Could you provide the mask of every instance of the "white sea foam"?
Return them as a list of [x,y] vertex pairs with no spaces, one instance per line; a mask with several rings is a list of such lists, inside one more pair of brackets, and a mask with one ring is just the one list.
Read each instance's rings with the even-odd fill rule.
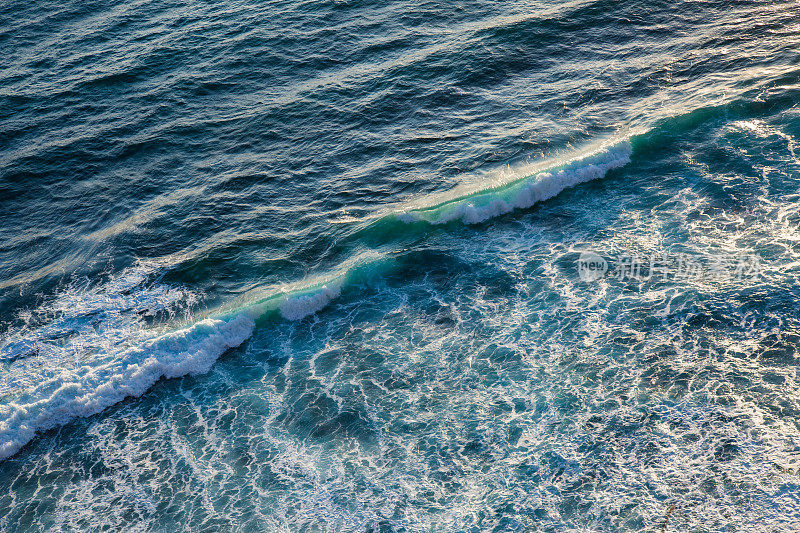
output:
[[334,299],[338,297],[341,293],[341,285],[332,284],[331,286],[325,285],[310,293],[288,296],[279,307],[281,315],[285,318],[291,320],[298,320],[315,313],[325,307]]
[[[587,156],[575,159],[550,171],[540,172],[510,181],[489,189],[482,190],[450,199],[433,206],[413,208],[398,214],[400,220],[407,223],[425,221],[434,224],[443,224],[457,219],[469,224],[476,224],[517,209],[528,208],[537,203],[554,197],[564,190],[578,184],[601,178],[610,170],[621,167],[630,162],[632,147],[628,141],[623,141],[611,146],[606,147]],[[525,170],[521,169],[517,174]]]
[[36,433],[61,425],[77,417],[88,417],[130,396],[138,397],[162,377],[168,378],[207,372],[218,357],[228,349],[238,346],[252,334],[254,323],[251,318],[241,315],[227,321],[216,319],[203,320],[189,327],[165,334],[140,346],[129,348],[104,364],[83,366],[64,370],[59,374],[44,381],[11,402],[0,406],[0,460],[10,457],[34,437]]

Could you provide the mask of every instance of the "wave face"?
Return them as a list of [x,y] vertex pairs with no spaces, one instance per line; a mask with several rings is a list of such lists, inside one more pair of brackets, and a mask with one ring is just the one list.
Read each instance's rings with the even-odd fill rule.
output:
[[[798,325],[800,81],[796,1],[672,2],[572,0],[493,3],[347,2],[194,2],[9,2],[0,12],[0,217],[0,530],[496,531],[791,530],[800,520],[798,474]],[[630,279],[623,265],[659,253],[686,267],[665,278]],[[618,269],[595,280],[582,279],[576,265],[585,254]]]
[[456,220],[460,220],[468,224],[477,224],[517,209],[528,208],[539,202],[553,198],[561,192],[578,184],[601,178],[609,171],[623,166],[630,162],[632,147],[628,141],[623,141],[612,146],[548,171],[521,178],[488,190],[483,190],[447,201],[439,205],[426,208],[417,208],[399,214],[397,218],[406,223],[424,221],[434,224],[443,224]]

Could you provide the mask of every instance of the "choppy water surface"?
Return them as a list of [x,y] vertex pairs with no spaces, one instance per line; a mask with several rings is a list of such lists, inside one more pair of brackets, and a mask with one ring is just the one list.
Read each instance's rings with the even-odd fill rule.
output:
[[[800,162],[796,153],[800,124],[800,19],[794,2],[640,2],[580,1],[484,3],[352,2],[12,2],[0,7],[0,354],[0,530],[521,531],[785,531],[800,528],[800,389],[797,346],[800,339]],[[657,255],[694,268],[647,276],[625,275],[625,258]],[[610,265],[608,276],[588,280],[577,267],[589,251]]]

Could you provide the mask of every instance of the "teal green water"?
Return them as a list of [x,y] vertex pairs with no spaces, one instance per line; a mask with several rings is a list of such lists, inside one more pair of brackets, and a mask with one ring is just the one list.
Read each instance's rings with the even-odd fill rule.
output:
[[[0,330],[0,530],[372,531],[792,531],[800,525],[800,385],[798,379],[800,224],[798,15],[793,2],[519,2],[501,3],[239,2],[12,3],[0,10]],[[669,275],[623,276],[626,256],[674,259]],[[612,266],[600,279],[586,279],[578,267],[589,251]]]

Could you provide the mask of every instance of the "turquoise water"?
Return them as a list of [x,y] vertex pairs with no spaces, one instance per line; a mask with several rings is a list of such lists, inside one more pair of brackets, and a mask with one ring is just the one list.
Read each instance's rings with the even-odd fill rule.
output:
[[[0,7],[0,372],[0,530],[379,531],[789,531],[800,527],[800,384],[798,376],[800,236],[800,162],[795,151],[800,129],[800,17],[793,2],[625,2],[591,1],[482,3],[350,2],[12,2]],[[669,258],[667,275],[626,275],[625,257]],[[579,266],[588,253],[607,262],[608,274],[587,280]]]

